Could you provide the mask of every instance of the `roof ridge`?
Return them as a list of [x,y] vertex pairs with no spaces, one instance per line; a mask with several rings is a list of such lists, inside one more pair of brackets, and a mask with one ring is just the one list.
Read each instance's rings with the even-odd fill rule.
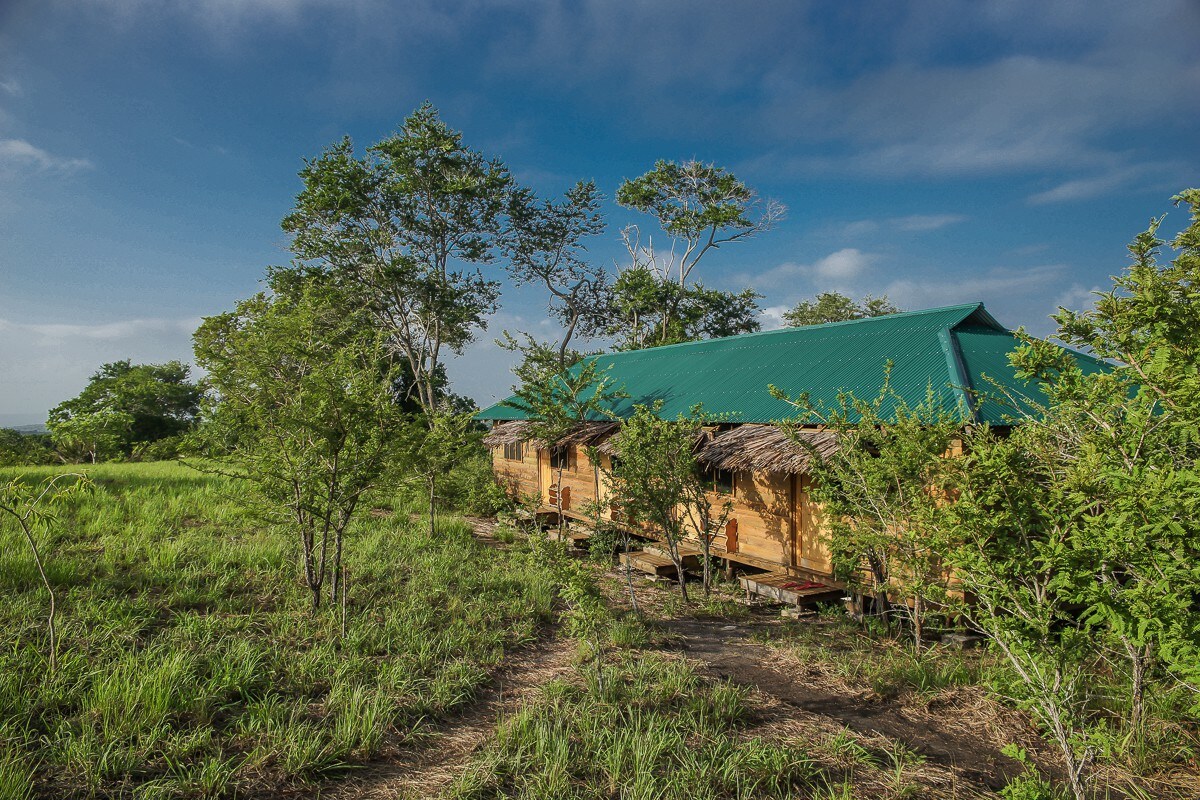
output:
[[774,335],[803,330],[825,329],[864,323],[868,323],[894,319],[898,317],[910,317],[940,313],[958,309],[969,310],[959,321],[947,327],[963,323],[970,315],[984,308],[982,301],[977,302],[958,304],[933,308],[899,312],[871,317],[801,326],[787,326],[766,330],[762,330],[722,337],[717,337],[629,350],[621,350],[597,354],[591,358],[622,356],[626,354],[660,351],[674,348],[694,346],[729,340]]

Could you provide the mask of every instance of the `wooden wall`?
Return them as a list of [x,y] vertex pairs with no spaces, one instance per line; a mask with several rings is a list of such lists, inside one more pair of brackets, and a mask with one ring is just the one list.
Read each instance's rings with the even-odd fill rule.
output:
[[[712,495],[715,511],[726,499],[734,503],[730,518],[737,521],[737,549],[728,554],[726,536],[722,533],[713,541],[713,554],[760,567],[781,569],[815,577],[832,577],[832,566],[828,546],[822,532],[820,509],[811,498],[809,477],[778,473],[740,471],[735,475],[734,495]],[[498,477],[515,496],[538,495],[544,508],[551,508],[550,488],[559,479],[558,471],[549,467],[549,452],[525,444],[521,461],[506,460],[502,447],[492,449],[493,463]],[[562,485],[570,489],[570,504],[564,514],[581,520],[591,519],[583,509],[596,493],[594,468],[583,446],[572,446],[568,465],[562,472]],[[602,474],[600,484],[601,501],[606,504],[611,494]],[[603,468],[612,468],[608,456],[601,456]],[[607,507],[603,516],[610,518]]]
[[532,494],[537,494],[541,492],[539,477],[538,452],[534,447],[522,443],[522,460],[509,460],[504,457],[504,446],[492,448],[492,461],[496,476],[512,497],[520,499]]

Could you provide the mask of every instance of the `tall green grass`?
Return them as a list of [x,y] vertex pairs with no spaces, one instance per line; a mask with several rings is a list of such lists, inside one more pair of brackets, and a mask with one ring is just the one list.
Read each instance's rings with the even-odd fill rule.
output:
[[[99,490],[65,505],[41,543],[60,602],[60,666],[52,675],[47,668],[43,625],[46,599],[28,553],[12,527],[0,528],[0,800],[41,796],[222,797],[322,779],[378,753],[389,737],[401,742],[470,699],[508,649],[528,641],[553,617],[560,579],[546,562],[519,548],[501,552],[478,543],[463,520],[445,516],[434,539],[406,514],[364,518],[349,534],[350,610],[345,638],[335,609],[311,616],[291,537],[246,515],[235,500],[237,485],[171,463],[87,467]],[[21,474],[34,481],[53,473],[53,467],[0,470],[0,481]]]
[[653,653],[624,652],[605,668],[602,678],[590,673],[582,686],[560,681],[549,686],[542,701],[524,707],[501,725],[495,739],[451,790],[450,796],[458,800],[497,798],[547,800],[620,797],[629,800],[654,800],[780,798],[804,796],[826,783],[816,764],[803,750],[741,735],[752,716],[745,689],[702,679],[685,662]]

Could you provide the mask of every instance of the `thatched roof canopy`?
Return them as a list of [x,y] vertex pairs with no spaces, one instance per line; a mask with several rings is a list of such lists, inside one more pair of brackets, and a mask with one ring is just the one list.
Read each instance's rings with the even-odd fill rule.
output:
[[[699,445],[696,454],[698,460],[718,469],[797,473],[807,472],[814,456],[825,458],[837,450],[837,438],[833,432],[799,429],[794,432],[795,437],[809,446],[799,443],[775,425],[743,424],[714,434]],[[576,444],[597,446],[601,453],[611,456],[617,455],[616,445],[619,435],[619,422],[589,422],[580,426],[553,444],[557,446]],[[498,422],[484,439],[485,446],[496,447],[527,441],[537,447],[545,447],[546,443],[534,438],[531,432],[532,423],[525,420]]]
[[[484,444],[489,447],[498,447],[521,442],[528,442],[538,447],[546,447],[547,443],[535,437],[532,432],[535,424],[527,419],[496,423],[483,440]],[[556,447],[576,444],[587,445],[603,444],[620,427],[618,422],[588,422],[580,425],[551,444]]]
[[823,459],[835,452],[838,445],[834,432],[799,429],[792,434],[808,447],[794,440],[777,425],[743,424],[717,434],[697,451],[697,459],[717,469],[760,471],[798,474],[807,472],[815,457]]

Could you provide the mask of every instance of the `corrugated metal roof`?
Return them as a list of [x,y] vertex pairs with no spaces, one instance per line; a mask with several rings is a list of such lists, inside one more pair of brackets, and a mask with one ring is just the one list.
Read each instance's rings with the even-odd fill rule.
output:
[[[596,361],[630,397],[616,402],[611,410],[620,418],[631,414],[634,406],[663,400],[662,415],[669,418],[686,413],[698,402],[707,414],[727,416],[729,422],[766,423],[796,416],[794,407],[771,397],[767,387],[773,384],[793,396],[807,391],[813,403],[836,409],[839,392],[850,391],[863,400],[873,400],[882,389],[886,363],[892,361],[891,387],[910,406],[924,401],[928,388],[948,408],[954,409],[974,389],[989,390],[985,375],[1022,394],[1033,390],[1015,378],[1005,356],[1018,345],[1014,335],[989,316],[981,302],[852,321],[777,330],[597,356]],[[524,419],[525,413],[498,403],[478,414],[484,420]],[[1005,411],[994,402],[980,403],[979,419],[1002,423]]]

